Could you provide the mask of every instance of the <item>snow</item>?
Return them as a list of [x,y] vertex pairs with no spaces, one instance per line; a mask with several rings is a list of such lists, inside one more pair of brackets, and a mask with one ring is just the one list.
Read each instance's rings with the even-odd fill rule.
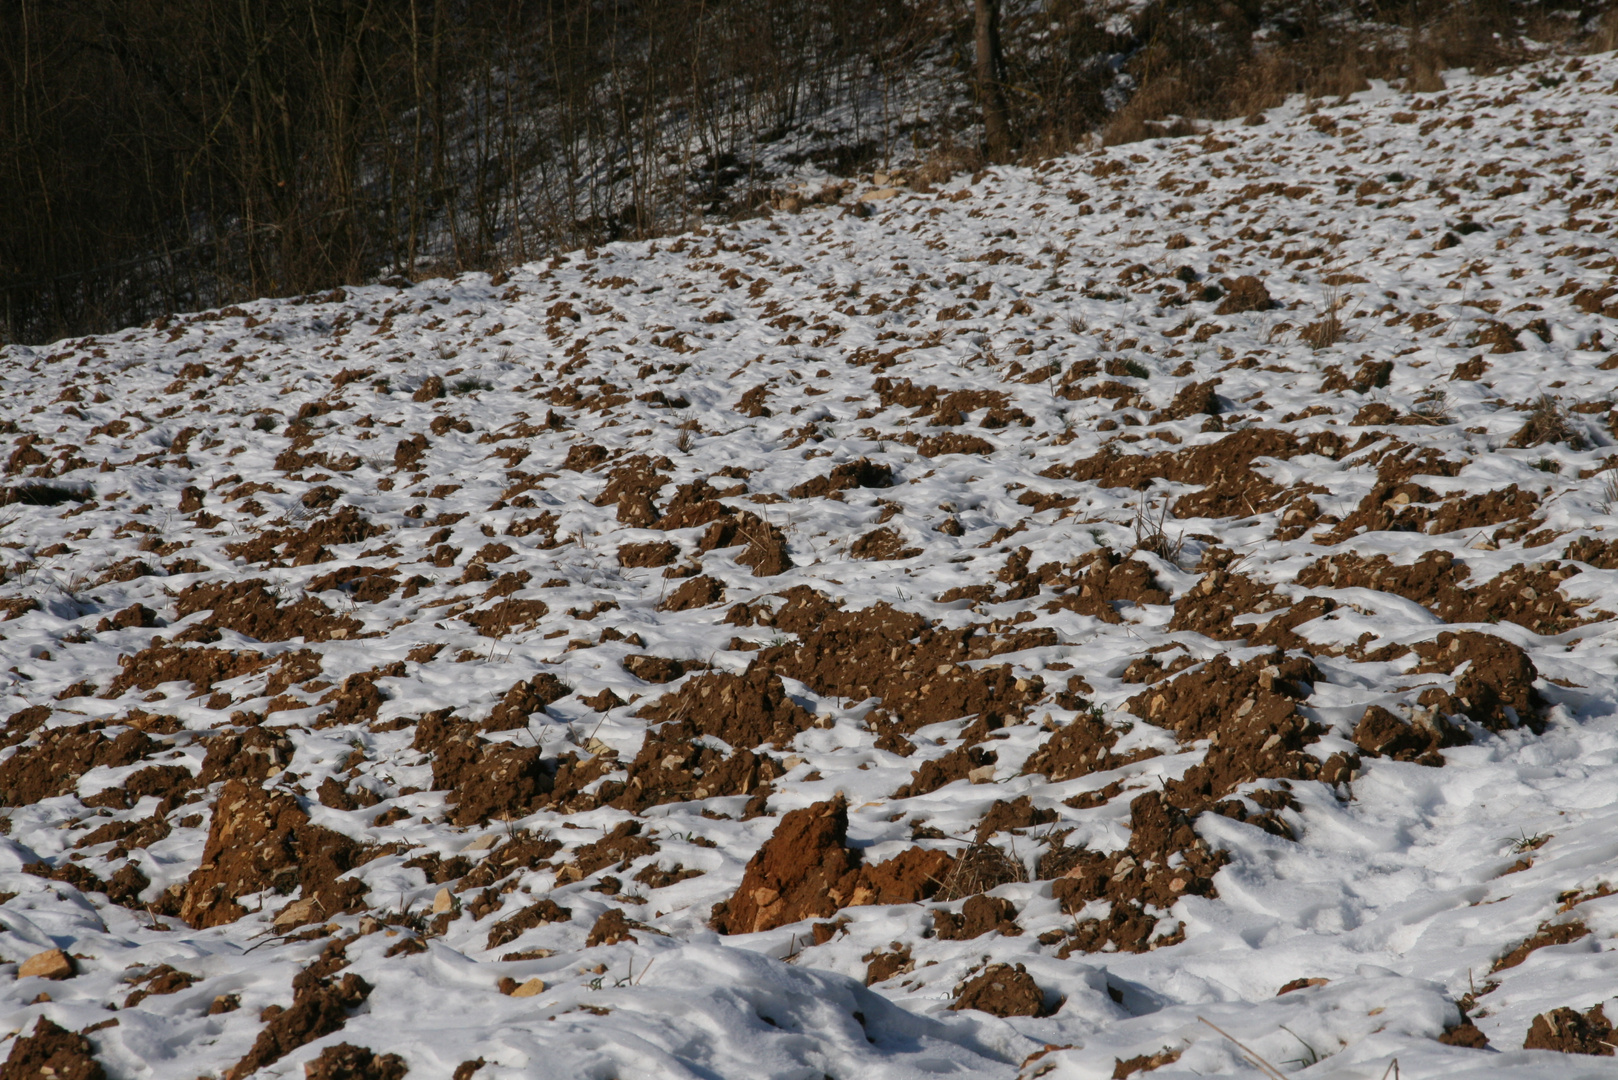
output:
[[[1474,586],[1618,527],[1608,477],[1618,321],[1573,301],[1618,277],[1618,55],[1540,63],[1421,96],[1382,87],[1340,103],[1292,101],[1264,122],[996,170],[868,203],[843,202],[519,267],[497,285],[484,275],[254,304],[98,338],[0,352],[4,419],[54,464],[19,464],[5,482],[73,485],[93,500],[3,508],[4,601],[37,601],[0,626],[1,714],[49,704],[48,728],[107,720],[114,735],[136,710],[178,718],[158,757],[84,771],[74,792],[7,808],[0,863],[0,1031],[27,1034],[41,1015],[89,1037],[116,1080],[223,1075],[253,1045],[265,1006],[290,1004],[292,978],[336,935],[373,993],[341,1030],[297,1048],[258,1074],[290,1077],[339,1041],[400,1054],[419,1078],[483,1057],[477,1077],[1108,1077],[1119,1058],[1181,1049],[1150,1077],[1262,1076],[1234,1039],[1287,1075],[1538,1078],[1618,1076],[1608,1060],[1518,1049],[1536,1014],[1618,998],[1618,897],[1576,903],[1589,935],[1491,973],[1495,961],[1617,872],[1618,652],[1613,571],[1588,567],[1562,584],[1587,623],[1545,635],[1507,620],[1463,625],[1520,645],[1538,670],[1545,728],[1509,727],[1443,751],[1443,767],[1365,756],[1351,785],[1292,780],[1291,840],[1210,811],[1196,818],[1198,836],[1230,854],[1212,897],[1184,896],[1165,915],[1186,940],[1149,951],[1058,955],[1038,939],[1105,910],[1064,913],[1045,879],[999,885],[1024,933],[951,941],[932,936],[932,903],[843,908],[841,930],[818,945],[807,923],[725,938],[706,924],[786,812],[844,794],[851,842],[873,864],[911,847],[918,820],[959,853],[992,803],[1025,795],[1058,820],[996,841],[1030,866],[1053,829],[1098,852],[1125,847],[1131,796],[1181,776],[1208,751],[1127,713],[1126,668],[1141,656],[1249,659],[1269,651],[1170,627],[1169,604],[1122,605],[1120,623],[1046,606],[1051,591],[1016,600],[935,600],[951,588],[990,584],[1019,546],[1035,568],[1134,545],[1137,507],[1156,512],[1199,485],[1158,478],[1144,492],[1044,474],[1112,447],[1124,454],[1186,450],[1252,427],[1400,441],[1464,464],[1455,476],[1412,476],[1440,498],[1518,487],[1541,497],[1530,530],[1365,531],[1331,544],[1326,523],[1286,536],[1287,500],[1241,517],[1165,519],[1177,557],[1138,553],[1177,601],[1204,577],[1197,564],[1217,545],[1289,601],[1326,596],[1337,608],[1299,627],[1323,676],[1300,709],[1324,731],[1309,754],[1341,752],[1368,704],[1410,712],[1420,691],[1461,677],[1363,654],[1463,628],[1390,591],[1298,585],[1299,571],[1334,553],[1455,556]],[[852,610],[883,602],[949,627],[1052,628],[1057,642],[992,658],[1054,691],[1080,674],[1126,750],[1159,755],[1059,783],[1021,768],[1053,728],[1077,716],[1049,698],[993,738],[993,775],[897,801],[913,770],[961,745],[968,716],[920,727],[910,758],[879,748],[866,719],[877,702],[786,688],[819,722],[792,741],[765,815],[742,821],[746,795],[659,804],[637,816],[659,853],[569,882],[547,867],[519,873],[495,916],[454,918],[418,952],[386,956],[443,887],[406,861],[425,852],[478,859],[509,832],[525,828],[578,848],[637,815],[607,806],[458,828],[408,725],[438,708],[482,720],[515,681],[550,672],[575,691],[492,740],[631,762],[648,726],[636,711],[684,682],[650,685],[621,666],[631,653],[673,657],[736,673],[785,633],[725,616],[803,585]],[[252,895],[242,920],[203,930],[23,871],[39,859],[108,876],[132,858],[153,904],[201,863],[213,796],[168,810],[169,835],[130,852],[75,844],[95,826],[152,817],[154,796],[119,810],[84,805],[156,760],[200,772],[209,738],[238,712],[261,712],[295,749],[268,786],[297,795],[314,823],[392,849],[358,868],[371,911],[329,918],[330,935],[296,942],[271,926],[291,896]],[[420,591],[364,603],[333,589],[318,598],[363,628],[338,640],[261,642],[226,628],[210,648],[319,655],[324,683],[398,663],[374,718],[331,726],[320,688],[286,687],[272,709],[263,669],[215,684],[225,706],[181,681],[102,698],[124,659],[209,617],[177,618],[176,596],[196,582],[264,578],[290,603],[317,577],[346,567],[395,568]],[[785,535],[793,568],[756,577],[736,547],[698,551],[703,529],[636,528],[593,500],[627,454],[669,458],[660,503],[699,477]],[[1370,443],[1348,454],[1261,458],[1254,471],[1344,519],[1379,482]],[[265,528],[304,528],[346,505],[387,530],[308,565],[252,566],[226,551]],[[876,377],[953,391],[1003,391],[1028,425],[941,424],[878,400]],[[956,986],[988,962],[1022,964],[1059,1009],[1047,1017],[950,1010]],[[549,612],[531,627],[489,638],[461,618],[501,604],[462,571],[488,543],[513,547],[486,579],[527,571],[512,599],[542,599]],[[722,603],[673,612],[659,605],[683,581],[617,561],[621,545],[668,541],[726,589]],[[1141,364],[1149,378],[1097,371],[1072,387],[1116,381],[1143,400],[1133,408],[1011,373],[1092,360]],[[1201,285],[1256,274],[1278,306],[1218,317],[1173,276],[1185,265]],[[862,458],[892,467],[893,486],[794,499],[788,489]],[[1542,393],[1556,396],[1583,443],[1507,446]],[[547,896],[573,913],[487,949],[490,925]],[[311,451],[358,464],[284,466],[284,423],[313,401]],[[1214,378],[1222,431],[1201,416],[1152,421],[1184,386]],[[125,978],[165,962],[199,980],[124,1009]],[[15,979],[15,962],[53,946],[79,957],[76,978]],[[854,559],[848,547],[882,523],[920,554],[888,562]],[[1299,337],[1339,289],[1349,336],[1317,351]],[[384,801],[353,812],[320,804],[320,782],[351,777]],[[1469,990],[1490,1051],[1440,1045]],[[1411,418],[1437,391],[1448,424],[1351,424],[1372,403]],[[631,942],[587,947],[587,931],[611,907],[644,926]],[[1386,387],[1324,392],[1326,375],[1392,360]],[[951,432],[986,440],[992,451],[924,457],[911,441]],[[915,968],[865,988],[867,957],[900,942]],[[97,630],[98,621],[140,603],[168,625]],[[702,875],[647,890],[632,875],[677,863]],[[420,431],[431,443],[417,466],[395,468],[394,445]],[[1515,329],[1515,353],[1470,343],[1495,320]],[[1089,809],[1063,802],[1116,781],[1124,793]],[[571,471],[570,449],[605,447],[605,467]],[[762,385],[771,416],[745,417],[737,399]],[[534,998],[501,995],[504,977],[547,983]],[[1076,500],[1044,511],[1018,501],[1028,491]],[[606,689],[629,703],[603,712],[581,701]],[[178,508],[194,485],[213,524]],[[552,526],[519,535],[510,526],[548,512]],[[413,401],[431,375],[452,392]],[[1483,379],[1450,376],[1481,354]],[[1330,981],[1276,996],[1294,978]],[[149,574],[107,573],[134,558]]]

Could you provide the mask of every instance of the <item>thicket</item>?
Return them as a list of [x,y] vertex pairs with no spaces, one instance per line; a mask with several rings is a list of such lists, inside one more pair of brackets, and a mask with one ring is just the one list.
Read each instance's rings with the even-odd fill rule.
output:
[[809,160],[839,175],[931,155],[935,172],[1066,151],[1096,131],[1114,142],[1188,130],[1196,119],[1246,114],[1294,92],[1341,93],[1372,77],[1426,78],[1455,63],[1504,63],[1523,33],[1587,23],[1592,13],[1516,0],[1414,0],[1396,5],[1335,0],[1155,0],[1122,21],[1095,0],[12,0],[0,5],[0,341],[42,341],[257,296],[296,294],[387,276],[493,269],[561,249],[682,229],[698,218],[758,212],[779,172]]

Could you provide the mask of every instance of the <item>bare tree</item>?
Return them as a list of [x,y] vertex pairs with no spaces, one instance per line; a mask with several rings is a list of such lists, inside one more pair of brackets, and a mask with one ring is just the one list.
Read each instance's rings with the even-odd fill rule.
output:
[[1006,162],[1013,148],[1006,100],[1003,88],[1004,63],[1000,39],[1000,0],[975,0],[975,72],[976,88],[983,117],[986,154],[992,162]]

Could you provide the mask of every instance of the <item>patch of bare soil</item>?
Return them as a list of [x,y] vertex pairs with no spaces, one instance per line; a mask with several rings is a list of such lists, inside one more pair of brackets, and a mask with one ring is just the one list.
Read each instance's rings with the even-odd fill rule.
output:
[[1592,933],[1582,921],[1573,921],[1541,925],[1536,933],[1523,941],[1497,960],[1491,969],[1491,973],[1519,966],[1535,951],[1542,948],[1567,944],[1581,939]]
[[791,498],[809,498],[824,497],[836,492],[858,488],[885,488],[893,486],[892,466],[870,462],[866,457],[834,467],[827,475],[815,478],[795,486],[788,491]]
[[487,939],[487,947],[491,949],[501,947],[517,939],[526,930],[548,923],[569,921],[572,917],[572,909],[561,907],[553,899],[545,898],[524,908],[506,919],[496,923],[490,928]]
[[1044,774],[1051,782],[1060,782],[1121,767],[1156,755],[1157,751],[1144,749],[1116,755],[1112,750],[1119,738],[1118,731],[1088,712],[1083,712],[1070,723],[1056,731],[1029,756],[1023,768],[1023,774]]
[[411,746],[432,755],[433,789],[451,792],[451,820],[460,826],[481,824],[493,817],[519,816],[533,811],[542,803],[553,788],[553,776],[545,769],[540,748],[488,741],[479,736],[472,722],[451,716],[436,714],[421,718]]
[[887,527],[880,527],[852,541],[849,547],[849,554],[854,558],[877,561],[890,561],[913,558],[922,554],[922,548],[905,546],[903,538],[897,530]]
[[[1043,606],[1047,612],[1067,610],[1117,624],[1124,621],[1116,607],[1120,604],[1168,604],[1170,595],[1161,586],[1149,564],[1104,547],[1090,554],[1076,572],[1059,571],[1050,564],[1011,579],[1015,582],[1007,591],[1004,599],[1019,599],[1038,595],[1040,584],[1049,585],[1060,595]],[[1014,568],[1009,565],[1003,576]]]
[[408,1070],[406,1062],[397,1054],[378,1054],[368,1048],[356,1046],[348,1043],[341,1043],[324,1049],[319,1057],[304,1066],[305,1080],[402,1080]]
[[354,880],[340,881],[338,877],[366,861],[367,854],[361,845],[334,831],[313,825],[294,797],[233,780],[220,789],[200,866],[188,877],[180,898],[179,917],[197,930],[235,921],[248,913],[239,898],[271,889],[284,895],[301,888],[301,901],[311,901],[305,922],[363,908],[364,885]]
[[660,611],[681,611],[710,606],[723,601],[725,594],[724,585],[716,579],[705,575],[701,575],[687,580],[680,586],[669,593],[658,605]]
[[733,747],[753,749],[769,741],[779,747],[788,746],[795,735],[813,725],[814,717],[787,696],[781,677],[763,665],[753,664],[741,675],[718,672],[699,674],[684,684],[676,693],[663,695],[636,713],[652,723],[688,720],[698,734],[717,737]]
[[944,852],[913,848],[875,866],[862,866],[858,851],[846,846],[847,806],[841,797],[785,814],[774,832],[748,863],[741,883],[732,897],[714,906],[709,925],[722,934],[755,933],[811,918],[827,918],[842,907],[875,904],[910,903],[935,895],[954,860]]
[[36,1023],[32,1035],[18,1037],[0,1070],[0,1080],[106,1080],[106,1072],[93,1055],[93,1049],[88,1039],[58,1026],[42,1015]]
[[773,626],[799,636],[799,643],[762,649],[753,663],[805,683],[819,694],[861,699],[877,697],[888,714],[907,732],[937,721],[977,715],[999,722],[1022,716],[1044,693],[1039,679],[1018,679],[1008,665],[968,668],[964,663],[1055,641],[1051,631],[981,633],[982,628],[943,629],[929,625],[924,618],[883,605],[852,611],[839,610],[813,591],[794,589],[772,619]]
[[335,614],[322,602],[311,596],[304,596],[285,606],[280,605],[277,596],[262,578],[244,581],[199,583],[183,590],[176,598],[176,610],[181,619],[208,610],[212,615],[200,625],[220,629],[228,629],[259,641],[274,642],[300,637],[310,642],[350,638],[358,635],[363,625],[351,617]]
[[973,1009],[1001,1017],[1020,1016],[1046,1016],[1051,1010],[1046,1005],[1044,992],[1022,965],[994,964],[956,988],[952,1010]]
[[1018,936],[1023,932],[1015,920],[1017,911],[1011,901],[1001,898],[991,898],[979,893],[966,900],[959,913],[937,908],[932,913],[935,935],[943,940],[968,940],[993,932],[1006,936]]
[[0,806],[23,806],[74,791],[81,775],[98,766],[118,767],[132,764],[162,747],[143,732],[130,728],[109,739],[96,723],[50,729],[43,732],[0,765]]
[[[653,805],[723,796],[761,793],[785,771],[776,758],[739,746],[726,753],[703,738],[705,733],[694,719],[686,717],[648,731],[640,750],[627,767],[628,778],[621,786],[615,781],[605,781],[596,796],[618,808],[638,813]],[[558,773],[558,791],[563,777]]]
[[[1380,482],[1345,519],[1319,538],[1320,543],[1340,544],[1363,532],[1387,531],[1422,532],[1431,535],[1486,529],[1510,523],[1527,523],[1539,509],[1540,497],[1513,484],[1502,489],[1472,494],[1443,497],[1426,487],[1410,481],[1396,483]],[[1496,540],[1511,538],[1526,529],[1508,528],[1494,533]]]
[[481,726],[484,731],[500,731],[527,727],[531,714],[543,712],[546,706],[572,693],[573,689],[551,673],[544,672],[512,685]]
[[1127,487],[1145,491],[1157,480],[1200,486],[1203,490],[1181,496],[1173,505],[1173,513],[1179,518],[1248,516],[1268,512],[1309,490],[1284,488],[1254,472],[1253,463],[1261,456],[1283,460],[1310,453],[1338,459],[1353,450],[1341,436],[1328,432],[1301,436],[1278,428],[1246,428],[1206,445],[1154,454],[1125,454],[1110,442],[1097,455],[1065,465],[1053,466],[1040,474],[1049,478],[1091,482],[1106,487]]
[[1090,918],[1078,922],[1061,950],[1064,956],[1074,951],[1094,952],[1113,949],[1138,953],[1165,943],[1164,936],[1155,933],[1160,918],[1144,910],[1148,907],[1164,911],[1183,895],[1217,896],[1211,877],[1229,860],[1224,851],[1212,851],[1195,833],[1189,817],[1156,791],[1135,796],[1130,805],[1130,839],[1124,850],[1105,855],[1083,849],[1055,849],[1042,859],[1041,872],[1068,864],[1067,870],[1053,883],[1053,894],[1068,912],[1078,913],[1090,901],[1105,900],[1112,904],[1111,914],[1104,919]]
[[288,1009],[272,1006],[266,1011],[268,1022],[259,1034],[250,1050],[226,1074],[226,1080],[241,1080],[304,1045],[341,1029],[352,1012],[363,1004],[372,990],[371,985],[358,975],[350,973],[338,980],[321,971],[325,963],[319,961],[293,979],[294,1001]]
[[1471,631],[1445,632],[1430,642],[1420,643],[1413,648],[1423,661],[1419,671],[1453,672],[1464,664],[1466,668],[1456,680],[1454,693],[1434,688],[1423,691],[1417,702],[1443,713],[1464,715],[1492,732],[1523,724],[1537,730],[1543,701],[1533,684],[1539,673],[1525,651],[1513,643],[1491,635]]
[[1431,710],[1420,711],[1407,722],[1382,706],[1372,705],[1367,708],[1352,732],[1352,741],[1367,755],[1373,757],[1385,756],[1429,766],[1443,765],[1442,749],[1467,744],[1470,740],[1465,731],[1450,723],[1443,715]]
[[1566,1053],[1600,1056],[1614,1056],[1615,1050],[1611,1042],[1613,1027],[1605,1016],[1602,1005],[1598,1004],[1583,1015],[1571,1008],[1561,1007],[1535,1017],[1523,1045],[1524,1049],[1548,1050]]
[[244,676],[262,668],[268,661],[257,652],[155,643],[139,652],[119,656],[118,662],[121,669],[103,695],[108,698],[116,698],[132,688],[149,691],[166,682],[190,682],[198,695],[210,692],[215,684]]
[[226,545],[226,551],[233,558],[267,567],[304,566],[330,561],[336,557],[329,550],[330,546],[359,543],[385,533],[386,527],[372,523],[354,507],[345,505],[335,513],[318,518],[303,528],[267,529],[245,542]]

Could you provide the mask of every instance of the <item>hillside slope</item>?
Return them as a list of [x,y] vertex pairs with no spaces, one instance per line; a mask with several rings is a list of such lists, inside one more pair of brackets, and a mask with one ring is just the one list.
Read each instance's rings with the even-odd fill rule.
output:
[[1609,53],[1408,95],[1383,89],[1214,130],[964,178],[922,195],[894,176],[794,199],[771,217],[656,242],[612,245],[512,271],[178,315],[126,333],[0,353],[6,457],[0,946],[7,1080],[47,1060],[116,1078],[218,1076],[604,1077],[1260,1076],[1261,1066],[1318,1076],[1607,1076],[1610,1037],[1600,1006],[1618,994],[1612,780],[1618,749],[1618,552],[1611,457],[1618,395],[1618,57]]

